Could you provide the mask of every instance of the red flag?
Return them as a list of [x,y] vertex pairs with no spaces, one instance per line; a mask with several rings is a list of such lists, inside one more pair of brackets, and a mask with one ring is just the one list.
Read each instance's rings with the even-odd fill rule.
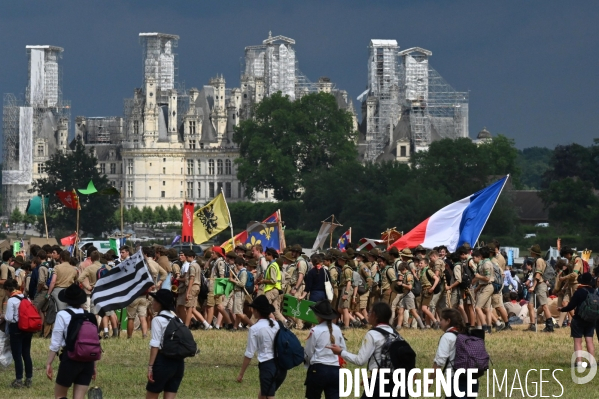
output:
[[59,198],[62,204],[68,208],[74,209],[78,209],[79,204],[78,197],[74,190],[72,191],[57,191],[56,194]]
[[181,242],[193,242],[193,221],[194,203],[190,202],[184,202],[183,210],[182,229]]
[[66,246],[74,245],[76,241],[77,235],[78,234],[74,233],[73,234],[68,236],[61,239],[61,245]]

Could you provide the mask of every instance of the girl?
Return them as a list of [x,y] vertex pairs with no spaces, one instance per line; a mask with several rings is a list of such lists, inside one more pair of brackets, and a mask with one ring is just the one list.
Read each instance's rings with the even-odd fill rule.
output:
[[[329,345],[328,347],[334,354],[339,355],[344,359],[359,366],[368,363],[368,370],[371,371],[379,368],[378,364],[380,363],[382,346],[384,345],[386,336],[390,334],[396,335],[397,334],[389,324],[392,314],[391,308],[389,304],[385,302],[377,302],[372,305],[368,318],[369,324],[376,327],[368,331],[357,354],[352,354],[338,345]],[[378,378],[374,383],[374,387],[373,396],[368,398],[375,399],[381,398]],[[386,394],[385,398],[401,398],[398,396],[392,396],[393,384],[387,384]],[[366,394],[364,393],[361,398],[366,399]],[[377,330],[385,331],[383,333]]]
[[[16,378],[10,385],[14,388],[31,387],[32,383],[32,374],[33,370],[30,352],[31,347],[32,333],[24,332],[18,329],[19,313],[19,306],[22,300],[27,300],[20,290],[18,290],[18,282],[13,279],[7,279],[4,283],[3,287],[6,292],[6,296],[9,297],[6,308],[6,313],[4,317],[6,321],[6,334],[10,336],[10,345],[13,359],[15,363],[15,370]],[[23,383],[23,363],[24,361],[26,378],[24,385]]]
[[[595,328],[595,323],[585,321],[578,315],[579,307],[586,299],[588,294],[594,292],[595,288],[593,285],[593,276],[588,272],[580,275],[577,279],[579,285],[567,306],[557,308],[561,312],[568,312],[576,309],[570,325],[571,329],[571,336],[574,340],[574,350],[577,352],[582,350],[582,339],[584,336],[586,344],[587,350],[594,358],[595,351],[593,339]],[[575,367],[578,367],[583,359],[577,357]]]
[[247,345],[243,362],[240,372],[237,378],[237,382],[242,383],[244,374],[252,359],[255,353],[258,352],[259,370],[260,390],[258,394],[258,399],[271,399],[275,397],[275,393],[285,380],[288,371],[279,369],[278,368],[274,359],[274,338],[280,327],[269,315],[275,312],[275,308],[269,302],[265,295],[258,295],[250,306],[253,310],[253,317],[258,320],[249,330]]
[[311,261],[314,266],[307,274],[305,280],[305,291],[309,296],[309,300],[313,302],[318,302],[327,299],[325,289],[325,282],[330,280],[329,271],[322,267],[323,256],[319,254],[315,254],[311,256]]
[[174,298],[171,290],[161,289],[154,293],[149,293],[154,299],[152,306],[154,313],[159,316],[152,318],[151,328],[150,355],[147,374],[148,382],[146,386],[146,399],[157,399],[160,393],[164,392],[164,399],[174,399],[176,395],[184,374],[185,365],[183,359],[175,359],[164,357],[159,350],[162,345],[164,332],[169,322],[173,317],[177,317],[174,311]]
[[339,315],[332,307],[328,300],[324,299],[310,307],[318,320],[319,324],[311,329],[308,339],[305,346],[305,363],[308,367],[309,365],[305,382],[307,399],[320,399],[323,391],[326,399],[339,399],[339,358],[331,350],[328,346],[337,344],[342,350],[346,349],[345,341],[340,329],[337,325],[332,323],[332,320],[337,319]]
[[[438,348],[435,357],[433,365],[434,369],[440,368],[444,371],[447,369],[452,369],[453,362],[455,358],[456,350],[455,345],[458,333],[466,333],[466,328],[462,317],[459,311],[455,309],[445,309],[441,312],[440,321],[440,327],[445,333],[440,339]],[[464,393],[467,388],[467,380],[465,374],[458,380],[458,387],[460,392]],[[478,387],[478,379],[472,390],[475,394],[474,397],[477,397]],[[449,395],[445,399],[451,399],[455,395]],[[456,393],[452,386],[452,394]],[[468,397],[464,395],[463,397]]]
[[[46,375],[51,381],[53,377],[52,363],[58,352],[66,346],[66,339],[68,327],[71,320],[72,314],[78,314],[85,313],[83,307],[87,299],[87,295],[80,287],[77,282],[58,292],[58,299],[67,305],[67,308],[58,312],[54,324],[46,367]],[[96,376],[96,366],[94,361],[86,362],[80,362],[71,360],[65,350],[59,356],[60,362],[54,390],[55,398],[67,398],[68,390],[74,383],[73,394],[73,399],[83,399],[88,389],[90,383]],[[96,323],[95,316],[89,320]]]

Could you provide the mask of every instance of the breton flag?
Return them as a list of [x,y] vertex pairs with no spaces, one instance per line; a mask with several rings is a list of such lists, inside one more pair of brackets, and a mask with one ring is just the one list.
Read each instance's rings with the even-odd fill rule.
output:
[[421,223],[390,246],[401,250],[405,248],[413,248],[419,245],[428,248],[445,245],[451,253],[460,245],[467,242],[472,248],[477,241],[509,176],[509,174],[491,185],[470,196],[446,206]]
[[97,313],[101,309],[105,312],[125,308],[137,298],[146,292],[154,283],[145,263],[141,249],[139,251],[114,267],[102,278],[98,280],[92,291],[92,295],[91,300]]

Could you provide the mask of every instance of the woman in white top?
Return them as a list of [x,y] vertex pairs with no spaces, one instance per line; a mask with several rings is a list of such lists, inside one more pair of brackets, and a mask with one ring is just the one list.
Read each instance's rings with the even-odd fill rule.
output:
[[[355,364],[361,366],[368,363],[368,371],[378,369],[381,357],[381,349],[385,342],[385,335],[375,330],[374,328],[380,329],[390,334],[397,334],[389,324],[392,314],[391,307],[385,302],[377,302],[373,304],[368,316],[368,323],[375,327],[368,331],[357,354],[351,353],[337,345],[330,345],[329,347],[335,354],[339,355],[347,361]],[[370,399],[376,399],[381,398],[378,377],[374,382],[373,396],[368,397]],[[383,391],[388,395],[384,398],[401,398],[401,396],[392,396],[393,384],[387,384],[387,388]],[[364,392],[361,399],[366,399],[367,397]]]
[[333,353],[329,345],[337,345],[345,351],[346,347],[344,338],[340,329],[337,325],[332,323],[332,320],[339,318],[340,314],[334,311],[329,301],[325,299],[310,307],[318,320],[319,324],[312,328],[304,349],[304,355],[305,363],[308,367],[305,383],[306,387],[306,393],[305,397],[308,399],[320,399],[323,391],[326,399],[339,399],[339,357]]
[[[92,379],[95,379],[96,373],[96,368],[95,361],[85,362],[81,362],[70,359],[65,350],[66,345],[67,331],[72,317],[70,311],[74,314],[80,314],[85,312],[83,307],[87,300],[87,295],[76,282],[58,293],[58,299],[67,305],[67,309],[59,311],[56,316],[51,339],[46,367],[46,375],[52,381],[53,375],[52,362],[60,350],[63,352],[59,355],[60,363],[56,379],[54,391],[55,398],[66,398],[70,387],[74,384],[73,391],[73,399],[83,399],[87,391]],[[90,321],[96,321],[95,317],[91,317]]]
[[[30,353],[32,337],[32,333],[22,331],[18,329],[19,313],[19,307],[22,300],[27,300],[18,288],[18,282],[13,279],[7,279],[4,283],[3,288],[6,292],[8,299],[4,318],[6,322],[6,333],[10,338],[10,345],[13,359],[15,363],[15,370],[16,378],[10,385],[14,388],[31,387],[32,383],[32,374],[33,370],[32,361]],[[25,366],[26,381],[23,385],[23,362]]]
[[175,301],[171,290],[161,289],[154,293],[148,294],[154,298],[152,305],[154,313],[159,316],[152,318],[151,327],[150,356],[148,366],[148,382],[146,386],[146,399],[157,399],[160,393],[164,392],[164,399],[174,399],[184,375],[185,364],[183,359],[174,359],[163,356],[159,350],[162,345],[164,333],[171,318],[177,317],[174,311]]
[[[433,365],[433,369],[441,368],[444,372],[448,369],[453,369],[453,364],[456,353],[456,346],[457,334],[466,332],[466,327],[460,312],[455,309],[445,309],[441,312],[440,319],[440,328],[445,332],[440,339]],[[458,385],[460,392],[465,393],[467,388],[467,383],[466,374],[459,378]],[[476,383],[473,387],[474,397],[478,391],[478,379]],[[445,399],[450,399],[457,396],[448,395]],[[452,386],[452,394],[456,394],[455,393]]]
[[269,315],[275,311],[275,309],[264,295],[260,295],[248,306],[252,307],[253,315],[258,321],[249,329],[247,345],[243,362],[240,372],[237,378],[237,382],[242,383],[245,372],[256,352],[258,353],[259,369],[260,390],[258,394],[258,399],[271,399],[275,397],[275,393],[285,380],[287,374],[287,370],[279,369],[274,359],[274,339],[276,334],[280,327]]

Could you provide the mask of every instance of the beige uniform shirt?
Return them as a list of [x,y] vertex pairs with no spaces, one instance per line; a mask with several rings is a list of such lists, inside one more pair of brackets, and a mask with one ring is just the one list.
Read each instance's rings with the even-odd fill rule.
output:
[[38,290],[37,292],[47,291],[49,287],[46,284],[48,278],[49,272],[46,262],[42,262],[42,265],[38,266],[38,289],[40,284],[43,284],[43,288]]
[[350,292],[347,292],[347,283],[352,281],[353,276],[353,272],[352,268],[348,265],[344,265],[342,269],[340,285],[344,291],[342,291],[350,295],[354,292],[351,289]]
[[497,263],[502,273],[505,271],[506,265],[506,261],[502,254],[500,253],[498,253],[495,257],[495,258],[497,261]]
[[393,268],[394,267],[388,266],[390,267],[387,267],[381,271],[381,288],[384,292],[390,288],[391,288],[391,284],[397,280],[395,272]]
[[157,286],[159,282],[164,282],[166,279],[167,274],[166,270],[161,267],[157,262],[150,258],[147,258],[148,267],[149,267],[152,277],[152,278]]
[[201,274],[202,274],[200,266],[195,262],[192,262],[189,267],[189,268],[188,272],[185,277],[186,281],[186,285],[189,286],[191,277],[193,277],[193,284],[191,285],[195,285],[199,286],[201,283]]
[[[493,263],[487,259],[486,259],[481,262],[481,263],[478,268],[478,274],[489,278],[488,284],[494,282],[494,280]],[[480,281],[479,284],[482,285],[487,285],[487,283]]]
[[543,277],[542,277],[544,273],[547,266],[546,262],[541,258],[537,258],[535,262],[534,269],[534,278],[540,283],[544,282]]
[[67,288],[75,282],[77,278],[77,269],[69,264],[70,263],[66,262],[58,265],[54,268],[54,272],[56,276],[55,287],[60,288]]
[[[90,286],[93,288],[97,280],[97,272],[102,266],[101,262],[96,261],[84,269],[78,278],[78,282],[83,283],[87,279]],[[84,288],[84,290],[88,296],[91,292]]]
[[408,294],[411,290],[411,288],[413,288],[414,281],[414,277],[411,272],[407,271],[404,275],[403,281],[402,283],[411,287],[409,290],[407,287],[401,287],[404,295]]

